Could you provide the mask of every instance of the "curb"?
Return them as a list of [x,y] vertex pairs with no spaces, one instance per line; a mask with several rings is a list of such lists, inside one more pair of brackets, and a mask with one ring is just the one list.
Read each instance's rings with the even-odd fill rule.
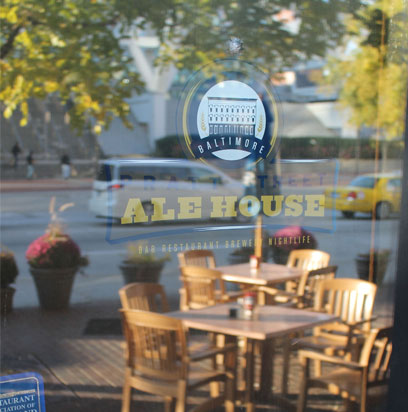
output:
[[44,179],[43,181],[39,180],[20,180],[8,181],[10,180],[0,182],[0,193],[24,192],[43,191],[52,191],[75,190],[90,190],[92,187],[92,179],[87,180],[87,179],[76,181],[70,181],[55,179]]

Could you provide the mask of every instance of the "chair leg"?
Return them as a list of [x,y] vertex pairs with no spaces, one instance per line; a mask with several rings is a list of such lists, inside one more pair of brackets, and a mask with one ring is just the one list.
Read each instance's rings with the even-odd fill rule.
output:
[[367,372],[363,374],[362,379],[361,385],[360,404],[360,412],[366,412],[367,404]]
[[176,408],[175,412],[185,412],[186,410],[186,396],[187,382],[185,381],[179,381],[178,386],[178,391],[176,404]]
[[220,386],[219,382],[213,381],[215,382],[210,382],[210,396],[213,398],[215,398],[219,396],[220,392]]
[[320,377],[321,375],[322,368],[321,367],[321,361],[318,360],[314,360],[314,376],[316,377]]
[[[315,360],[313,361],[314,365],[314,376],[317,377],[321,377],[322,373],[321,361],[317,360]],[[334,354],[334,350],[330,348],[326,348],[324,351],[325,354],[331,356],[335,355]]]
[[225,390],[225,399],[224,404],[225,408],[225,412],[234,412],[235,410],[235,387],[236,383],[235,379],[227,378],[225,385],[224,392]]
[[303,367],[303,374],[300,387],[298,400],[297,407],[297,412],[304,412],[306,408],[307,394],[308,390],[309,368],[309,360],[305,360],[306,364]]
[[165,412],[174,412],[175,404],[175,400],[174,398],[166,397],[165,400]]
[[130,410],[131,396],[131,389],[130,382],[131,372],[130,368],[126,368],[125,372],[125,376],[123,389],[122,400],[122,405],[121,412],[129,412]]
[[288,393],[288,382],[289,376],[290,360],[290,356],[291,352],[290,343],[291,337],[289,336],[285,336],[283,342],[283,361],[282,382],[282,386],[281,384],[282,390],[282,394],[285,395]]
[[[221,348],[225,347],[226,342],[226,338],[225,335],[220,334],[216,334],[218,335],[215,335],[215,345],[216,347]],[[217,367],[222,367],[223,364],[224,366],[224,355],[217,355],[216,358],[216,363]]]
[[[212,339],[213,345],[217,347],[221,348],[225,347],[226,339],[225,335],[219,334],[213,334]],[[218,382],[211,382],[210,385],[210,393],[212,398],[218,397],[220,394],[220,383]],[[213,369],[216,370],[222,368],[224,364],[224,355],[220,354],[222,355],[216,355],[216,356],[213,360]]]
[[[234,412],[235,408],[236,389],[237,383],[237,360],[236,353],[230,353],[232,352],[226,354],[224,359],[225,367],[225,371],[227,375],[224,387],[225,407],[225,412]],[[226,343],[236,343],[237,338],[233,337],[226,337]]]

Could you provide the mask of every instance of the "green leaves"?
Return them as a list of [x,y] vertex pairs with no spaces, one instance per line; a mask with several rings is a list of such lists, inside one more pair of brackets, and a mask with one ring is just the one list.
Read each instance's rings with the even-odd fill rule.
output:
[[29,98],[44,98],[50,94],[57,94],[63,103],[71,102],[69,112],[72,127],[81,132],[86,125],[93,125],[96,133],[109,126],[110,121],[118,115],[125,123],[129,110],[126,99],[143,90],[143,84],[131,59],[126,56],[123,41],[141,30],[147,35],[156,34],[159,40],[157,64],[164,65],[173,64],[181,70],[194,70],[216,59],[228,57],[227,42],[232,36],[243,40],[244,48],[241,58],[262,66],[269,73],[276,72],[281,68],[313,55],[324,55],[328,47],[333,47],[340,39],[344,31],[341,15],[345,10],[354,11],[358,2],[354,0],[350,7],[350,0],[293,0],[290,4],[285,0],[162,0],[158,2],[146,0],[4,0],[0,9],[1,73],[0,100],[5,105],[4,114],[7,118],[16,110],[21,110],[23,117],[21,124],[27,124],[28,114],[24,105]]
[[[114,115],[126,119],[129,109],[124,100],[134,93],[142,91],[142,83],[137,74],[123,57],[123,49],[120,43],[121,37],[114,33],[114,1],[98,2],[86,2],[82,0],[73,0],[52,2],[45,0],[22,0],[17,3],[12,0],[5,0],[0,11],[0,20],[3,30],[0,38],[2,51],[0,99],[5,105],[4,116],[8,117],[19,108],[23,116],[20,125],[25,125],[28,119],[27,100],[32,97],[43,98],[48,94],[57,93],[64,104],[69,100],[75,103],[69,111],[72,126],[80,133],[86,124],[95,123],[96,132],[107,126]],[[131,78],[132,84],[123,81]]]
[[[336,82],[342,85],[340,96],[340,103],[347,109],[351,109],[351,122],[359,127],[364,125],[375,128],[383,132],[387,139],[401,137],[403,132],[406,95],[406,75],[408,71],[408,67],[404,52],[407,45],[401,39],[407,39],[408,33],[407,23],[408,15],[403,16],[403,0],[394,0],[387,2],[378,1],[362,11],[356,17],[348,22],[348,28],[354,43],[359,44],[347,60],[333,59],[329,62],[328,68],[331,75],[328,80],[331,83]],[[389,37],[388,32],[394,35]]]

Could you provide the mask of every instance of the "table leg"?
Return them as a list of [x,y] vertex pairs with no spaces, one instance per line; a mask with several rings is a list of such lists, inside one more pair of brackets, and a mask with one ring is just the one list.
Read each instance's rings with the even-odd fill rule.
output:
[[255,412],[254,399],[254,350],[255,342],[251,339],[247,339],[247,345],[245,357],[246,358],[245,373],[245,396],[246,412]]
[[273,338],[265,341],[260,342],[261,346],[261,362],[260,385],[260,390],[259,395],[260,401],[267,402],[271,397],[273,392],[272,388],[273,382],[273,375],[274,351],[275,347]]

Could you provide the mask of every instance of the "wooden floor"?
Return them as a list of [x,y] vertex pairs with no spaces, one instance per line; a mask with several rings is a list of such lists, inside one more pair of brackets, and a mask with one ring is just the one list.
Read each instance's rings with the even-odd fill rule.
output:
[[[37,372],[42,375],[45,383],[46,412],[63,412],[67,411],[86,412],[120,411],[124,367],[123,348],[123,338],[119,335],[84,335],[89,319],[107,319],[118,318],[118,303],[103,302],[98,304],[76,305],[65,312],[45,313],[36,308],[17,309],[5,319],[2,318],[1,375],[23,372]],[[335,397],[319,392],[311,392],[309,412],[338,411],[341,403]],[[164,410],[160,398],[134,391],[133,412],[154,412]],[[295,404],[299,383],[300,369],[294,354],[292,358],[289,392],[293,394],[291,398]],[[278,349],[274,386],[274,390],[279,392],[280,384],[279,380],[282,360]],[[283,411],[286,409],[270,405],[258,405],[257,411]],[[197,393],[188,400],[192,403],[196,403],[200,397],[205,397],[208,393]],[[237,408],[238,412],[245,409]]]

